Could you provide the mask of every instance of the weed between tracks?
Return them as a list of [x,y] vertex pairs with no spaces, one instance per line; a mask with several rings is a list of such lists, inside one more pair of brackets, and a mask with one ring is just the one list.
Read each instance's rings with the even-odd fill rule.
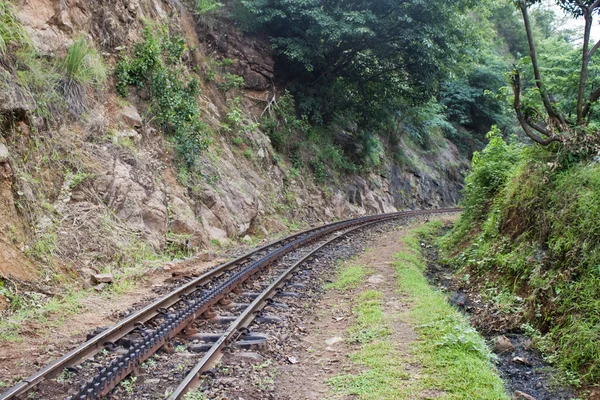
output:
[[[348,357],[360,372],[339,374],[328,381],[335,392],[342,395],[354,395],[361,399],[394,399],[417,398],[458,399],[508,399],[503,383],[492,363],[492,356],[483,339],[469,324],[466,318],[449,304],[445,296],[429,285],[424,274],[426,266],[420,251],[419,235],[430,232],[440,226],[434,222],[408,232],[401,241],[405,250],[395,255],[394,269],[398,285],[391,288],[408,306],[408,311],[399,311],[390,310],[382,291],[362,289],[368,269],[364,268],[364,273],[357,274],[357,266],[347,266],[340,271],[338,280],[329,286],[338,289],[348,287],[349,276],[354,277],[360,274],[359,294],[354,301],[353,312],[355,319],[346,336],[348,341],[356,346],[357,350]],[[408,351],[402,351],[394,332],[397,324],[409,324],[417,331],[417,339],[408,345]]]

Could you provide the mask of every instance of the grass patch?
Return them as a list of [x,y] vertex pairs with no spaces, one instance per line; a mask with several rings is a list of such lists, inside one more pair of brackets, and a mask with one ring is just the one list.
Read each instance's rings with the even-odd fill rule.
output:
[[362,349],[350,355],[350,360],[369,369],[359,374],[345,374],[336,376],[328,381],[335,392],[348,395],[356,395],[363,399],[388,399],[403,398],[398,396],[402,393],[404,384],[400,382],[408,379],[409,375],[405,370],[402,359],[395,349],[394,343],[388,338],[391,332],[385,316],[382,303],[383,293],[371,289],[360,294],[357,299],[353,311],[356,317],[355,322],[349,330],[350,340],[363,344]]
[[[383,293],[371,290],[364,291],[356,297],[353,307],[355,320],[348,332],[349,337],[361,347],[348,357],[363,371],[357,373],[345,373],[331,378],[328,382],[336,394],[352,396],[365,400],[377,400],[427,398],[434,392],[437,399],[473,399],[508,400],[503,383],[493,365],[492,356],[483,338],[472,328],[464,317],[448,303],[446,297],[428,284],[424,274],[426,264],[419,252],[421,247],[420,235],[437,233],[442,223],[434,222],[409,232],[402,241],[408,250],[397,254],[395,263],[399,291],[408,296],[412,304],[412,309],[403,315],[385,313]],[[392,335],[392,324],[398,321],[407,319],[415,327],[420,338],[410,345],[410,356],[400,353]],[[353,282],[356,288],[366,274],[363,267],[362,274],[354,266],[340,269],[340,277],[329,287],[344,287],[345,282]],[[406,365],[419,365],[419,372],[407,371]]]
[[330,290],[328,289],[346,290],[357,287],[367,273],[367,269],[363,266],[359,265],[343,265],[345,266],[340,266],[337,279],[333,282],[329,284],[325,285],[325,289]]
[[440,227],[440,223],[436,222],[412,231],[403,241],[410,250],[397,254],[396,270],[400,291],[410,296],[414,303],[408,317],[416,326],[421,339],[414,347],[415,357],[424,370],[419,384],[424,388],[435,389],[445,392],[438,399],[508,399],[504,386],[491,361],[493,357],[484,340],[469,324],[468,320],[448,303],[445,295],[430,286],[424,275],[426,264],[420,254],[420,235],[433,233]]
[[351,341],[363,344],[373,342],[375,339],[387,336],[392,333],[385,321],[385,315],[382,306],[383,293],[371,289],[360,294],[358,298],[358,302],[352,311],[356,317],[355,323],[349,330]]

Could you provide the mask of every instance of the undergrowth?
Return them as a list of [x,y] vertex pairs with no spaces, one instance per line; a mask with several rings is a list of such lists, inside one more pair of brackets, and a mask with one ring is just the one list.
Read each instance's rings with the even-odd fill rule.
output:
[[194,167],[199,156],[209,145],[211,132],[207,124],[202,121],[197,99],[200,92],[198,78],[188,73],[182,64],[182,56],[188,50],[185,41],[180,35],[171,35],[167,27],[155,27],[147,22],[143,32],[143,41],[135,45],[131,56],[123,53],[116,69],[118,93],[122,96],[127,96],[131,86],[142,89],[147,87],[152,96],[152,111],[158,124],[173,140],[179,159],[189,167]]
[[[465,210],[459,222],[443,241],[450,262],[472,275],[487,276],[492,273],[501,290],[525,299],[523,306],[526,324],[536,331],[536,343],[550,361],[561,367],[570,378],[571,383],[592,383],[600,380],[600,348],[597,344],[600,339],[600,219],[600,166],[597,162],[562,157],[551,148],[532,147],[520,149],[503,142],[501,138],[494,138],[486,150],[479,155],[467,180],[468,184],[463,202]],[[457,255],[455,248],[463,249]]]

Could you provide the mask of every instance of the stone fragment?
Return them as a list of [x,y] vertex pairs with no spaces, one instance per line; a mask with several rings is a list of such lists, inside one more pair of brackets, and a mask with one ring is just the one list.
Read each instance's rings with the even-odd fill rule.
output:
[[513,395],[513,400],[535,400],[537,399],[528,394],[521,391],[515,391]]
[[374,275],[370,277],[369,277],[367,281],[368,283],[377,284],[381,284],[386,282],[386,278],[384,276],[380,275]]
[[102,283],[111,283],[115,280],[114,279],[112,274],[93,274],[92,277],[93,281],[99,284]]
[[7,148],[4,144],[0,142],[0,163],[7,162],[9,158],[9,153]]
[[135,107],[131,106],[127,106],[122,109],[120,116],[121,120],[131,128],[138,128],[142,127],[143,123],[142,119],[139,113]]
[[500,336],[495,339],[493,347],[493,351],[498,354],[506,352],[510,352],[514,350],[514,346],[509,339],[505,336]]
[[101,283],[99,284],[95,286],[94,285],[94,290],[98,291],[99,292],[103,291],[105,288],[107,284],[105,283]]
[[512,360],[513,363],[519,364],[527,366],[531,366],[531,364],[526,358],[522,357],[514,357]]
[[339,337],[335,336],[337,337],[333,337],[325,341],[328,346],[332,346],[338,343],[343,342],[343,338]]

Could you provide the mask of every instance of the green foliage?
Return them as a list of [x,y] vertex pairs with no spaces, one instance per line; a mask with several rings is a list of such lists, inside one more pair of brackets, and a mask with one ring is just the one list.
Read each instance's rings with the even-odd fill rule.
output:
[[506,144],[498,128],[494,127],[488,134],[489,143],[483,151],[474,153],[471,172],[467,177],[461,204],[464,208],[464,216],[458,226],[469,230],[474,221],[481,221],[489,210],[494,197],[501,191],[521,159],[521,148],[515,144]]
[[445,240],[449,250],[469,239],[466,248],[452,260],[475,274],[483,275],[492,272],[500,287],[500,293],[517,293],[528,298],[522,306],[529,322],[546,334],[541,341],[550,361],[556,363],[572,375],[580,374],[582,382],[596,382],[600,377],[599,347],[591,344],[600,336],[600,268],[600,227],[597,222],[600,218],[600,165],[587,162],[557,163],[553,149],[520,149],[520,155],[514,155],[515,149],[493,139],[488,146],[495,148],[479,155],[469,177],[465,197],[465,211],[456,227]]
[[208,146],[210,132],[208,126],[201,120],[201,116],[197,101],[197,97],[200,91],[197,78],[185,75],[180,67],[181,58],[187,48],[184,39],[179,36],[169,34],[167,28],[156,29],[148,25],[144,28],[143,41],[135,45],[132,58],[123,54],[116,68],[117,82],[117,90],[122,96],[126,96],[131,85],[141,89],[148,84],[153,100],[152,109],[158,123],[164,131],[172,137],[179,157],[189,167],[193,167],[198,157]]
[[216,0],[196,0],[196,9],[197,13],[202,15],[209,14],[213,13],[219,10],[224,5]]
[[362,129],[394,115],[399,100],[416,103],[428,101],[435,93],[446,68],[460,58],[459,45],[464,43],[464,31],[459,33],[469,1],[450,2],[440,1],[416,2],[400,2],[389,0],[375,2],[364,0],[356,1],[351,6],[340,0],[329,2],[326,7],[318,0],[297,2],[262,0],[258,1],[240,0],[235,12],[248,29],[262,31],[270,36],[273,48],[281,57],[289,76],[293,78],[292,91],[297,97],[300,111],[308,116],[312,122],[329,122],[338,114],[351,115]]
[[102,58],[95,48],[91,47],[87,42],[86,38],[82,36],[74,41],[68,48],[66,58],[59,64],[62,70],[67,79],[83,84],[91,84],[97,87],[103,86],[107,79],[107,69]]
[[224,82],[217,82],[217,88],[225,92],[242,88],[245,84],[243,77],[227,72],[224,78]]

